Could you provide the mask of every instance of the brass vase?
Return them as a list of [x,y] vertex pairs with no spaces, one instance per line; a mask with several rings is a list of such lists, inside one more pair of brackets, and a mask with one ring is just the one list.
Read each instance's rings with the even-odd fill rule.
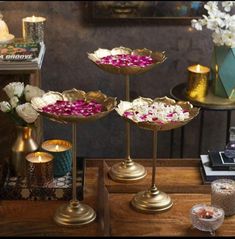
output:
[[30,127],[16,126],[17,132],[16,140],[15,141],[12,147],[12,154],[10,160],[10,165],[11,175],[14,176],[18,176],[25,177],[26,175],[26,156],[28,153],[36,151],[39,147],[36,141],[33,139],[32,134],[32,128]]

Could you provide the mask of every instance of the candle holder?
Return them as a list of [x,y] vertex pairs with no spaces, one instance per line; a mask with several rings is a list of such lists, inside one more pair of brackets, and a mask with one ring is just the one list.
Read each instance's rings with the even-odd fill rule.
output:
[[224,212],[222,208],[211,206],[204,204],[196,204],[198,205],[194,205],[190,211],[190,218],[194,229],[195,228],[196,228],[201,231],[208,231],[213,236],[215,236],[215,231],[223,224],[224,218]]
[[192,106],[189,102],[185,102],[181,101],[177,103],[174,100],[167,97],[157,98],[153,99],[140,97],[134,100],[137,105],[140,101],[142,105],[151,105],[156,102],[174,106],[181,106],[183,110],[188,112],[189,116],[188,118],[181,121],[177,121],[162,123],[151,121],[140,121],[136,118],[130,118],[124,114],[128,110],[132,110],[133,105],[127,105],[120,103],[118,106],[117,112],[126,120],[133,123],[142,129],[151,130],[153,131],[153,153],[152,176],[152,183],[150,189],[138,193],[132,198],[131,204],[137,211],[150,213],[162,211],[169,209],[173,204],[171,199],[166,193],[159,191],[156,185],[155,179],[156,169],[157,147],[157,131],[163,131],[170,130],[175,128],[180,127],[186,124],[199,114],[199,109]]
[[[100,91],[93,91],[87,92],[75,89],[71,89],[73,90],[68,90],[61,93],[57,92],[49,92],[45,94],[41,97],[37,97],[33,98],[31,102],[33,107],[40,113],[45,116],[54,121],[62,123],[72,123],[72,158],[73,162],[72,169],[73,182],[72,187],[73,196],[71,201],[67,204],[60,206],[57,210],[54,216],[55,222],[61,225],[68,226],[78,226],[82,225],[87,224],[95,220],[96,216],[94,209],[87,205],[79,202],[77,199],[76,186],[76,149],[77,127],[77,123],[84,123],[97,120],[105,116],[111,112],[115,108],[116,104],[116,98],[110,97],[107,96]],[[93,101],[93,100],[101,104],[102,104],[102,111],[98,113],[89,116],[69,115],[58,115],[44,112],[42,108],[50,104],[54,104],[57,100],[66,101],[72,101],[79,100],[82,99],[88,102]]]
[[26,41],[39,43],[44,42],[44,29],[46,18],[42,17],[37,17],[33,16],[31,17],[27,17],[22,19],[22,23],[23,39]]
[[53,139],[55,140],[48,140],[43,142],[41,146],[44,151],[46,151],[54,156],[54,175],[55,177],[59,177],[63,176],[68,172],[71,170],[72,162],[72,144],[69,142],[65,140]]
[[[88,53],[88,58],[97,66],[101,69],[110,73],[116,74],[120,74],[125,76],[125,90],[126,100],[129,101],[130,99],[130,75],[135,75],[143,73],[148,71],[157,65],[163,63],[166,59],[165,52],[153,52],[150,50],[145,48],[143,49],[137,49],[133,50],[129,48],[122,47],[118,47],[111,50],[105,49],[99,49],[93,53]],[[113,165],[108,173],[112,180],[120,182],[130,182],[139,180],[143,178],[147,175],[146,169],[141,165],[133,161],[130,155],[131,153],[131,148],[130,143],[131,139],[130,132],[130,126],[129,122],[126,122],[126,155],[125,159],[121,162]],[[152,64],[147,65],[143,66],[115,66],[108,64],[99,64],[100,60],[105,56],[116,55],[120,54],[128,54],[138,56],[147,56],[152,58],[153,60]]]
[[220,179],[213,181],[211,184],[211,204],[219,207],[223,209],[225,214],[225,216],[230,216],[235,214],[235,181],[230,179]]
[[200,100],[204,98],[207,95],[209,82],[209,75],[210,69],[207,67],[199,65],[188,66],[188,77],[187,92],[187,96],[192,99],[195,99]]
[[53,180],[53,155],[43,152],[35,152],[27,155],[26,158],[28,169],[26,173],[27,180],[29,187],[37,187],[46,186],[52,182]]

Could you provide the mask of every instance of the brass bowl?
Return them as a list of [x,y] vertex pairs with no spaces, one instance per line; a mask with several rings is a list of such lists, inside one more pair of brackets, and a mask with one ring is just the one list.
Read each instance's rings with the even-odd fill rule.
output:
[[123,116],[124,111],[125,111],[132,108],[131,107],[132,103],[126,101],[119,103],[118,108],[116,108],[116,110],[120,116],[121,116],[126,120],[137,125],[138,127],[149,130],[164,131],[165,131],[177,128],[182,126],[186,124],[198,115],[200,108],[192,107],[194,106],[187,101],[179,101],[177,102],[174,100],[165,96],[166,97],[157,98],[153,99],[141,97],[140,97],[134,101],[138,101],[137,100],[144,102],[149,105],[150,105],[154,102],[162,102],[171,105],[177,105],[181,106],[183,110],[188,110],[189,114],[189,118],[183,121],[170,122],[163,124],[159,124],[155,122],[146,121],[144,122],[135,121],[134,119],[131,119]]
[[[63,93],[50,91],[42,96],[43,97],[36,97],[31,100],[31,105],[32,103],[33,108],[41,114],[51,119],[52,120],[63,123],[72,122],[84,122],[93,121],[101,118],[105,116],[112,111],[115,107],[117,103],[116,98],[112,97],[109,97],[101,92],[102,91],[91,91],[86,93],[84,91],[73,88],[74,89],[64,91],[62,92]],[[103,111],[99,113],[90,116],[84,117],[86,116],[73,116],[75,115],[67,116],[57,115],[44,112],[42,110],[43,107],[50,104],[54,104],[57,100],[71,101],[80,100],[78,99],[82,99],[89,102],[89,101],[93,100],[103,105]]]
[[[153,52],[150,50],[145,48],[141,49],[137,49],[131,50],[133,49],[123,47],[121,46],[122,47],[117,47],[110,50],[106,49],[100,49],[100,48],[93,53],[88,53],[88,58],[97,66],[103,70],[112,73],[116,74],[131,75],[140,74],[148,71],[157,65],[164,62],[167,58],[165,55],[165,52]],[[153,59],[154,63],[149,65],[145,67],[132,66],[116,67],[111,65],[105,64],[98,64],[97,61],[100,61],[102,57],[104,57],[110,55],[116,55],[119,54],[128,54],[145,56],[149,56]]]

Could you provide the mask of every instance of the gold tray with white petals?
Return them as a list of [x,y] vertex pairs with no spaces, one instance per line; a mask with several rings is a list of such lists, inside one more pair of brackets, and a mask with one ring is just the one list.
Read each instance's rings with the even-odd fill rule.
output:
[[[199,108],[193,106],[190,102],[186,101],[179,101],[177,102],[174,100],[165,96],[166,97],[157,98],[153,99],[149,98],[140,97],[134,100],[132,101],[134,102],[122,101],[117,106],[116,110],[120,116],[121,116],[126,120],[137,125],[138,127],[149,130],[164,131],[174,129],[182,126],[186,124],[199,114]],[[167,122],[162,124],[157,123],[152,121],[137,121],[137,120],[126,117],[123,115],[125,111],[130,110],[131,110],[134,105],[144,105],[142,104],[150,105],[154,103],[155,102],[161,102],[166,104],[175,106],[176,105],[180,106],[183,110],[187,110],[189,114],[188,118],[182,121]]]
[[[31,101],[33,108],[41,114],[51,119],[52,120],[57,121],[62,123],[73,122],[84,122],[93,121],[101,118],[105,116],[113,110],[116,106],[117,102],[115,97],[110,97],[104,94],[100,91],[91,91],[87,92],[73,88],[73,89],[63,91],[62,93],[53,91],[46,92],[42,97],[34,97]],[[58,101],[75,101],[77,100],[83,100],[86,102],[94,101],[102,105],[102,111],[89,116],[66,115],[58,115],[51,113],[45,112],[41,109],[47,105],[54,104]]]
[[[120,47],[116,47],[110,50],[100,48],[92,53],[88,53],[88,58],[97,66],[103,70],[111,73],[118,74],[129,75],[133,75],[143,73],[148,71],[157,65],[163,63],[167,58],[164,51],[160,52],[156,51],[154,52],[146,48],[140,49],[136,49],[132,50],[132,49],[121,46]],[[144,67],[136,66],[119,66],[121,67],[114,66],[110,64],[100,64],[96,62],[98,62],[104,57],[109,56],[113,56],[118,55],[121,54],[126,54],[144,56],[150,56],[154,62]]]

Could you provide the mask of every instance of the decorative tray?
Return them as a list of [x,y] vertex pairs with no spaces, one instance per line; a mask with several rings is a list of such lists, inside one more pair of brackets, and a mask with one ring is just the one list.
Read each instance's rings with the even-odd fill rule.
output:
[[[13,177],[8,174],[2,187],[0,190],[0,199],[3,200],[70,200],[72,196],[72,174],[73,173],[69,172],[62,177],[54,178],[53,182],[46,186],[40,187],[31,187],[27,185],[26,178],[18,177]],[[85,163],[84,158],[77,157],[77,196],[79,200],[83,200],[84,173]]]

